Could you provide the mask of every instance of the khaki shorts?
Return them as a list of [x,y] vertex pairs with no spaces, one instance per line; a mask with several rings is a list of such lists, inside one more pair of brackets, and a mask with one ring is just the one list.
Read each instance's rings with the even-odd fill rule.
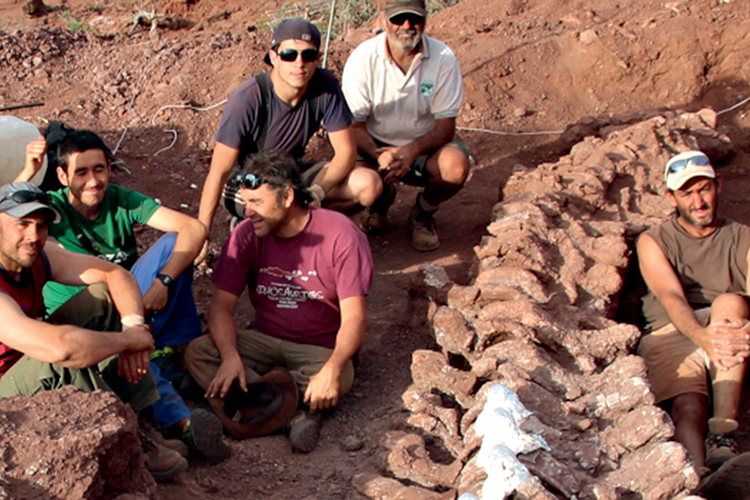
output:
[[[698,393],[709,397],[709,381],[708,372],[710,360],[705,351],[699,348],[689,339],[677,331],[671,323],[643,337],[639,343],[637,354],[645,359],[648,367],[648,378],[656,398],[657,404],[683,394],[692,393]],[[707,325],[710,315],[710,307],[695,311],[696,317],[703,325]]]

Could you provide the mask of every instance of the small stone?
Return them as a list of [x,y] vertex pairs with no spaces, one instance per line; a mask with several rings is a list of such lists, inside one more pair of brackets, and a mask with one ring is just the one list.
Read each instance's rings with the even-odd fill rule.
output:
[[358,437],[353,435],[348,435],[342,442],[343,448],[347,451],[357,451],[363,448],[364,444],[364,441]]
[[513,112],[514,116],[518,117],[519,118],[529,115],[529,111],[523,108],[515,108]]

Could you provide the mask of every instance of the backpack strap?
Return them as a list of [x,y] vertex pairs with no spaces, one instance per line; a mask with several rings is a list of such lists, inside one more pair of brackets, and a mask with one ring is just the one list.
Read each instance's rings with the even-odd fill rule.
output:
[[266,73],[262,73],[255,76],[261,91],[260,96],[260,107],[258,111],[257,125],[260,129],[257,142],[256,140],[256,151],[262,151],[266,140],[268,129],[268,106],[272,99],[268,76]]

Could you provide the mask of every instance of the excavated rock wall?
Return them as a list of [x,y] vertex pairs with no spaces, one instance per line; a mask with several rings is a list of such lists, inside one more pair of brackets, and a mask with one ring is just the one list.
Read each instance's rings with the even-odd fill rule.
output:
[[671,209],[664,195],[663,164],[678,151],[701,148],[716,160],[731,153],[730,139],[716,132],[714,111],[704,110],[697,113],[673,113],[593,119],[571,128],[569,134],[599,133],[585,138],[556,163],[516,171],[503,189],[503,200],[494,207],[487,235],[475,248],[476,260],[474,284],[462,287],[451,282],[441,267],[423,267],[423,289],[430,301],[429,314],[440,351],[415,351],[412,361],[413,384],[402,396],[415,432],[393,432],[384,441],[391,478],[370,475],[354,478],[355,489],[366,498],[452,499],[467,492],[479,496],[487,474],[477,463],[476,453],[482,441],[473,427],[492,385],[501,382],[512,389],[532,415],[521,422],[523,431],[541,436],[550,446],[518,457],[534,476],[516,490],[524,498],[616,499],[631,494],[648,500],[682,496],[697,486],[698,478],[683,448],[671,440],[674,430],[669,416],[654,404],[643,360],[632,354],[641,335],[637,326],[613,321],[636,235],[671,215]]
[[0,408],[0,498],[19,499],[30,498],[80,500],[127,498],[149,499],[156,498],[156,484],[147,470],[137,431],[137,416],[112,393],[102,392],[86,393],[70,386],[59,390],[43,392],[32,398],[18,397],[3,398]]

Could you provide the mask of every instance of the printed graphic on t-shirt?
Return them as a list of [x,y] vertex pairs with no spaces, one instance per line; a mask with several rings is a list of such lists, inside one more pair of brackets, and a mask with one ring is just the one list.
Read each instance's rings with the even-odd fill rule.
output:
[[[312,300],[323,300],[324,296],[322,290],[311,290],[307,289],[302,285],[296,284],[292,281],[300,280],[304,284],[317,275],[317,271],[310,271],[306,273],[300,270],[286,271],[278,267],[274,266],[259,269],[259,283],[256,286],[256,293],[260,296],[272,301],[276,302],[276,307],[280,309],[299,309],[299,304]],[[272,279],[268,282],[262,278],[263,275],[270,276],[277,279]],[[278,278],[284,278],[287,282],[279,281]]]

